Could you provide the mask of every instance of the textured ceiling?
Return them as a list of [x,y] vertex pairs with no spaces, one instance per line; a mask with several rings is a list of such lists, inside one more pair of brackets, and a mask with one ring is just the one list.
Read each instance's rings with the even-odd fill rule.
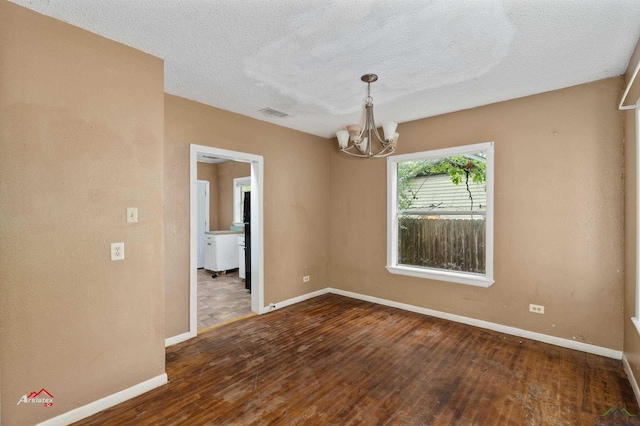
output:
[[[252,117],[328,138],[348,123],[361,121],[366,86],[359,77],[366,73],[378,73],[379,79],[371,88],[377,122],[390,121],[403,122],[561,88],[623,74],[640,34],[640,0],[631,0],[223,0],[11,0],[16,3],[165,59],[165,92]],[[270,117],[259,111],[268,107],[291,115],[284,118]]]

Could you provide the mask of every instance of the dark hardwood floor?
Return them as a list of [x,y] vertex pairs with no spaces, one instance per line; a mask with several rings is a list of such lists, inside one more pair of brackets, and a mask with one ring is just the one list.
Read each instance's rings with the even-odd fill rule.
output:
[[170,383],[82,421],[78,425],[384,425],[591,425],[608,422],[608,417],[598,417],[609,409],[627,409],[632,415],[640,412],[620,361],[601,357],[335,295],[326,295],[261,316],[256,316],[219,327],[181,344],[168,348],[166,369]]

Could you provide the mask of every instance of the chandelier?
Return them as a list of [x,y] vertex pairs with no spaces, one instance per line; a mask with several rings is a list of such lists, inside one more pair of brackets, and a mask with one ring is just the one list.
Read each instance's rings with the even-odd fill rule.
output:
[[[396,131],[397,127],[397,123],[393,122],[386,122],[382,124],[384,139],[381,138],[376,126],[373,113],[373,100],[370,94],[370,87],[371,83],[377,81],[378,77],[376,74],[365,74],[360,79],[367,84],[367,95],[365,99],[365,120],[364,125],[356,124],[347,125],[347,130],[338,131],[336,134],[340,150],[344,153],[354,156],[367,158],[376,157],[385,157],[395,152],[399,135]],[[375,151],[373,146],[375,143]]]

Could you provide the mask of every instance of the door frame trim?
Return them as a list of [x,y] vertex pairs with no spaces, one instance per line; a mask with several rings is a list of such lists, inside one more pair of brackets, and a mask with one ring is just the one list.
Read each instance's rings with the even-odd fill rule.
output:
[[[210,226],[210,189],[210,181],[200,179],[196,181],[199,184],[205,184],[205,195],[204,199],[205,207],[205,216],[206,218],[205,223],[205,228],[203,238],[205,238],[204,235],[206,235],[207,228]],[[203,259],[204,257],[204,252],[203,253]],[[203,251],[205,250],[203,246]]]
[[252,278],[251,301],[251,310],[259,315],[268,311],[264,306],[264,246],[263,215],[263,184],[264,162],[263,156],[241,152],[194,144],[190,144],[190,269],[190,292],[189,335],[194,338],[197,334],[197,186],[197,154],[204,154],[230,160],[249,163],[251,167],[251,223],[252,227],[251,242],[251,257],[253,261],[251,267]]

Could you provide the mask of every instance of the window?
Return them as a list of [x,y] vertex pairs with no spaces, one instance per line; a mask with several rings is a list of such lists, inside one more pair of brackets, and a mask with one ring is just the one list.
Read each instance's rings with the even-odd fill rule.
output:
[[250,177],[235,178],[233,181],[233,197],[234,203],[233,205],[234,223],[243,223],[244,205],[244,194],[251,191],[251,177]]
[[629,272],[635,274],[636,288],[636,298],[635,315],[632,319],[632,321],[640,335],[640,209],[638,208],[640,197],[640,99],[639,97],[635,105],[635,137],[636,135],[635,146],[636,151],[635,160],[635,175],[636,191],[635,195],[636,199],[636,205],[635,220],[636,224],[635,243],[636,248],[635,259],[635,271]]
[[388,240],[387,269],[392,273],[486,287],[493,285],[493,142],[388,157],[387,169],[388,173]]

